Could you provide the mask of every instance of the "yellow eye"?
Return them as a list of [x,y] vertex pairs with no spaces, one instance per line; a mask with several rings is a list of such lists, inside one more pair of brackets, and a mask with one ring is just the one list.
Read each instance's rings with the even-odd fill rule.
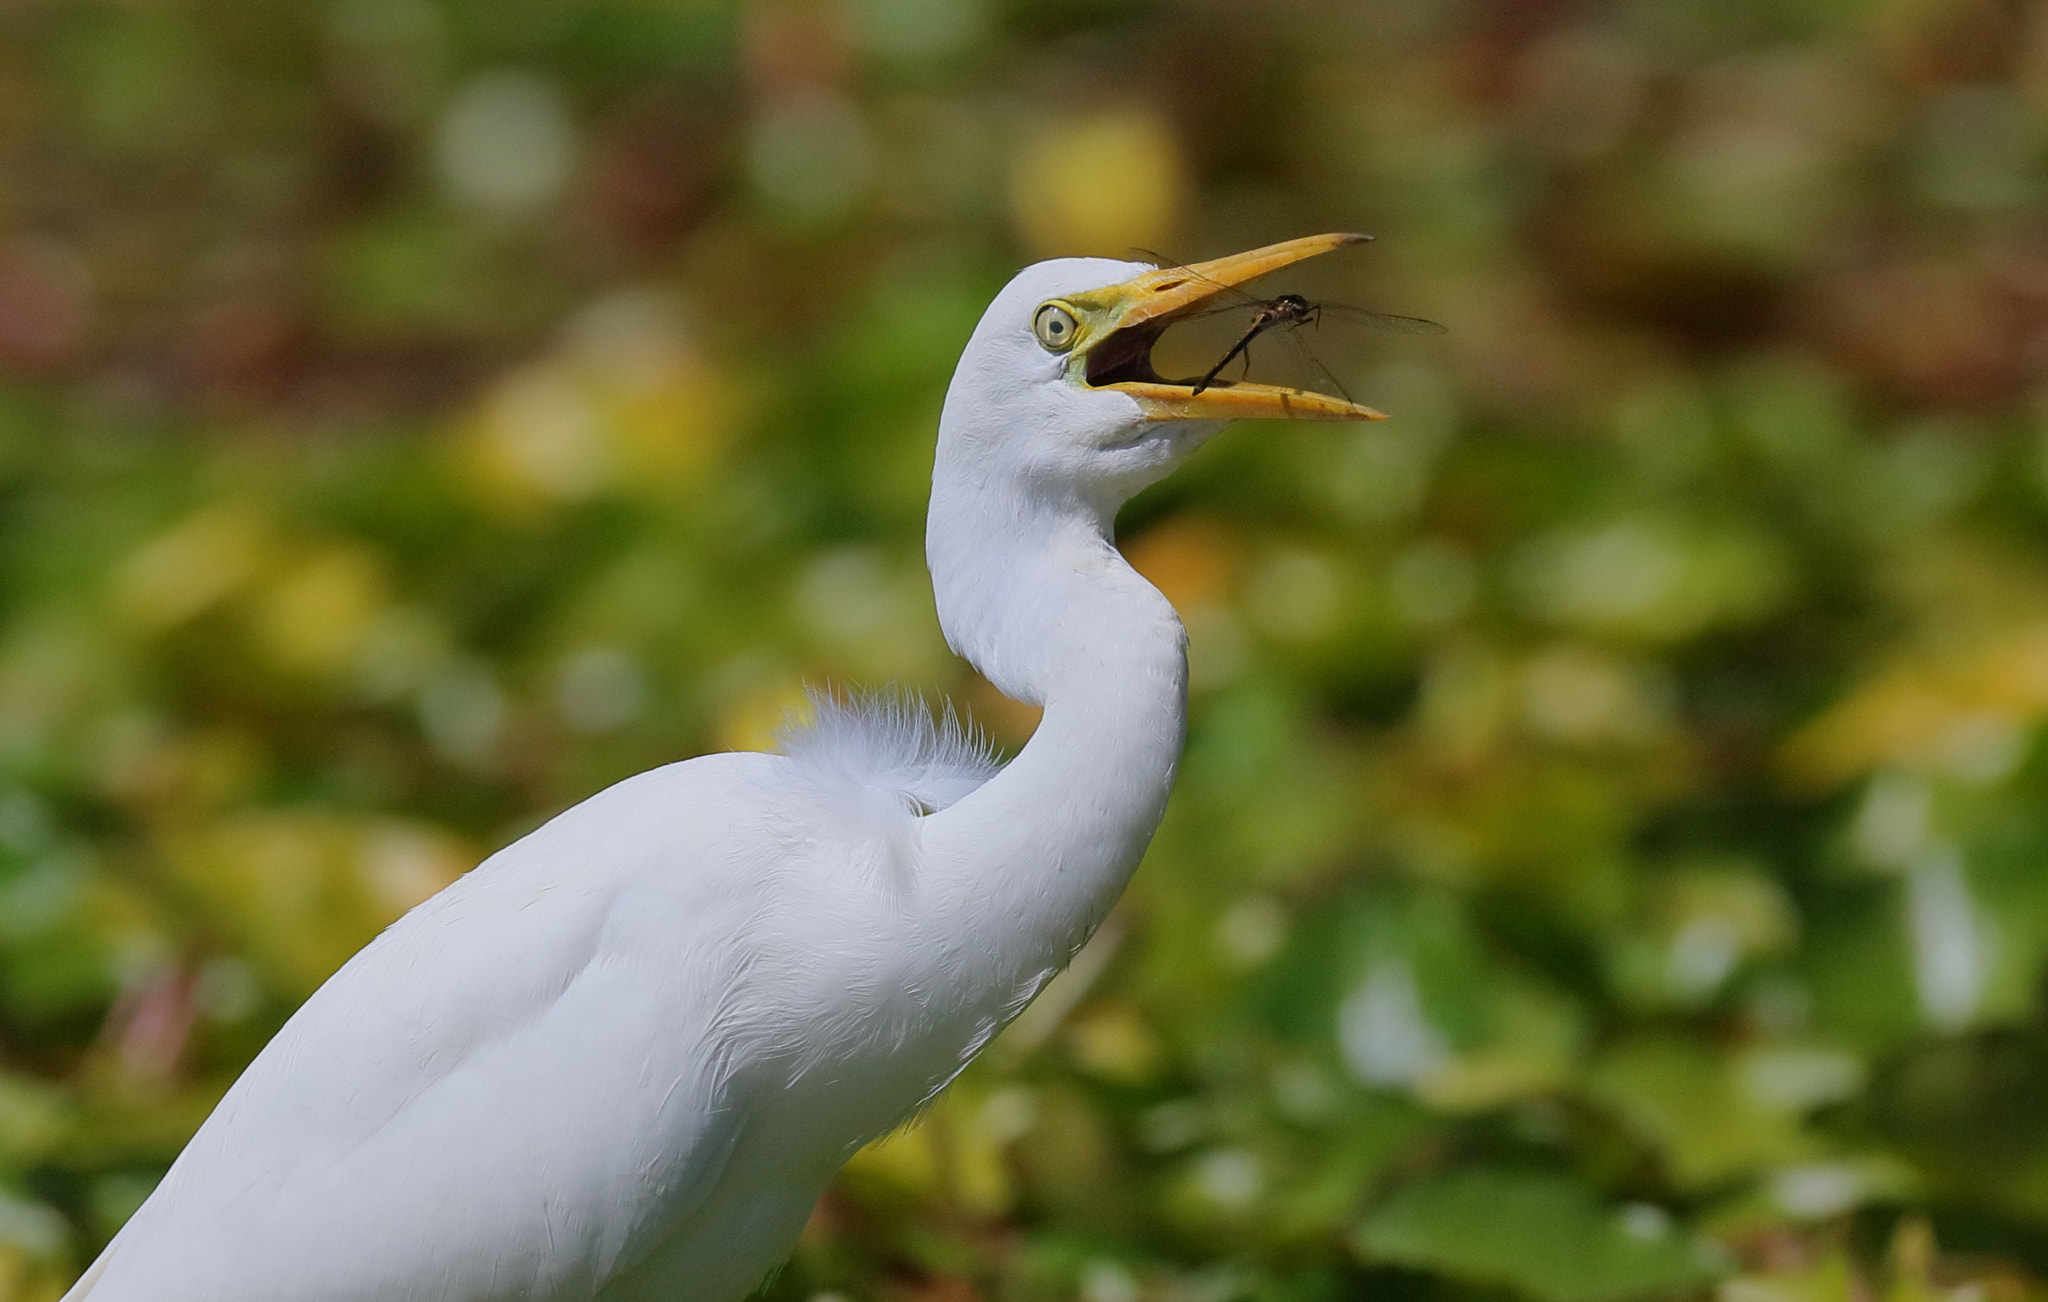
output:
[[1049,302],[1039,307],[1033,319],[1033,332],[1043,347],[1052,352],[1063,352],[1072,347],[1078,332],[1078,324],[1073,312],[1058,302]]

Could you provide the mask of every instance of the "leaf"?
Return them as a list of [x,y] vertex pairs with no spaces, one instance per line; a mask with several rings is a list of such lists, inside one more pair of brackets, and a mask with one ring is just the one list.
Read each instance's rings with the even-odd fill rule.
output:
[[1356,1233],[1354,1244],[1368,1259],[1437,1272],[1467,1281],[1505,1285],[1542,1302],[1603,1302],[1667,1293],[1708,1283],[1721,1272],[1709,1246],[1674,1228],[1661,1210],[1641,1205],[1618,1209],[1604,1205],[1585,1189],[1558,1176],[1492,1171],[1464,1171],[1434,1177],[1400,1191],[1368,1217]]
[[1793,1101],[1776,1102],[1758,1096],[1741,1077],[1737,1063],[1713,1047],[1671,1034],[1627,1039],[1606,1052],[1591,1074],[1592,1093],[1618,1113],[1628,1127],[1662,1154],[1669,1177],[1681,1188],[1694,1189],[1809,1156],[1812,1147],[1801,1131],[1801,1108]]

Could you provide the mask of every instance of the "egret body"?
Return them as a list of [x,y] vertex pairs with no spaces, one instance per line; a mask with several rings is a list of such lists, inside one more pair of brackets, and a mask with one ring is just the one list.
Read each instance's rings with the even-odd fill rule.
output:
[[1123,888],[1162,815],[1183,741],[1185,636],[1168,601],[1126,565],[1110,541],[1117,508],[1235,416],[1367,419],[1379,414],[1328,396],[1254,385],[1216,385],[1198,395],[1151,373],[1148,350],[1163,328],[1220,289],[1354,239],[1326,235],[1178,270],[1102,260],[1061,260],[1027,268],[998,295],[968,342],[943,408],[926,541],[940,619],[949,643],[1010,697],[1045,707],[1040,728],[1000,771],[956,732],[902,708],[830,706],[780,754],[723,753],[665,766],[602,791],[499,853],[394,924],[313,995],[233,1086],[158,1187],[68,1297],[70,1302],[735,1302],[783,1259],[831,1176],[857,1148],[901,1123],[951,1079],[1085,942]]

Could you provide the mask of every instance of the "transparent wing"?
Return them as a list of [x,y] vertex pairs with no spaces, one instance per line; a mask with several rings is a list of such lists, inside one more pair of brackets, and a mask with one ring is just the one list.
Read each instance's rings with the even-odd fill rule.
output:
[[1226,315],[1242,315],[1259,311],[1265,307],[1265,301],[1251,298],[1234,290],[1227,290],[1233,297],[1231,301],[1184,313],[1177,319],[1184,320],[1194,320]]
[[1334,389],[1336,393],[1348,402],[1355,402],[1345,387],[1300,338],[1297,325],[1267,332],[1282,335],[1300,363],[1305,364],[1311,373]]
[[1348,322],[1375,329],[1417,336],[1433,336],[1447,334],[1447,326],[1425,319],[1386,313],[1337,304],[1322,303],[1318,305],[1325,312]]

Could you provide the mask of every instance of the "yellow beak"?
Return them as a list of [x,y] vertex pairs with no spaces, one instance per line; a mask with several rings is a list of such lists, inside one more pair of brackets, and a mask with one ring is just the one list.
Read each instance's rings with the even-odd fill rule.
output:
[[1137,400],[1146,418],[1155,420],[1242,419],[1383,420],[1386,414],[1332,395],[1285,387],[1217,380],[1196,394],[1191,383],[1170,383],[1150,371],[1149,349],[1166,328],[1229,289],[1310,257],[1368,240],[1369,236],[1339,233],[1305,237],[1190,266],[1162,267],[1116,285],[1069,297],[1065,302],[1080,310],[1084,330],[1073,352],[1076,361],[1070,374],[1091,387],[1126,393]]

